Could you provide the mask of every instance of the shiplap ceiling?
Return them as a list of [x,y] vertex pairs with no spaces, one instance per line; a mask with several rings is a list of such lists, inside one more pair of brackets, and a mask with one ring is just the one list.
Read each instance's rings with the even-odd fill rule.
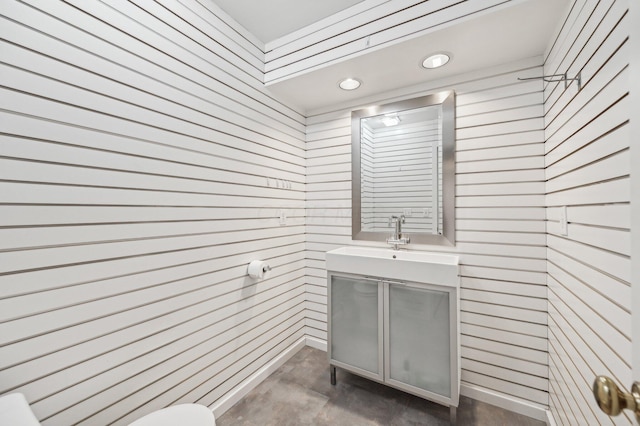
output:
[[[344,104],[362,98],[429,81],[526,58],[543,55],[569,4],[569,0],[523,0],[510,2],[492,11],[461,20],[460,24],[447,26],[422,36],[382,48],[269,85],[270,90],[308,113],[314,113],[330,106]],[[254,19],[261,14],[255,11],[264,8],[265,0],[244,0],[238,3],[243,7],[233,6],[235,0],[214,0],[229,14],[254,34],[272,34],[259,36],[267,39],[285,34],[301,27],[302,22],[308,24],[360,2],[332,0],[322,10],[306,7],[316,1],[300,2],[293,0],[281,0],[269,2],[269,15],[279,19]],[[453,58],[447,66],[436,70],[426,70],[419,65],[427,55],[439,51],[452,52]],[[364,83],[358,90],[346,92],[339,89],[336,84],[345,77],[356,77]],[[303,11],[295,12],[304,3]]]
[[334,14],[349,7],[361,2],[363,0],[214,0],[216,4],[240,24],[248,30],[257,38],[265,44],[276,39]]

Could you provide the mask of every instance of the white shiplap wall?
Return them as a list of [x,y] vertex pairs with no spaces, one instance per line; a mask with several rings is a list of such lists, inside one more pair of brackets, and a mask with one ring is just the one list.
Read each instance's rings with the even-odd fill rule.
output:
[[[305,336],[304,230],[305,176],[304,117],[270,96],[262,84],[263,52],[242,36],[243,29],[230,26],[216,15],[217,8],[207,0],[115,0],[0,1],[0,375],[0,393],[23,391],[43,425],[126,423],[146,413],[177,402],[196,402],[215,407],[240,384]],[[266,258],[274,268],[267,280],[254,282],[245,273],[249,260]],[[280,211],[288,217],[286,225],[278,223]]]
[[[568,72],[570,77],[581,71],[583,88],[578,92],[575,81],[566,90],[563,84],[547,84],[545,88],[545,161],[547,186],[549,322],[550,379],[550,404],[552,415],[558,425],[587,425],[633,424],[629,412],[612,419],[599,410],[591,393],[591,386],[596,375],[607,374],[623,386],[630,385],[631,371],[630,206],[630,140],[627,126],[631,111],[628,101],[629,79],[628,64],[631,53],[628,46],[627,0],[593,2],[575,0],[572,4],[565,23],[546,60],[545,70],[547,74]],[[565,206],[568,226],[564,233],[560,223],[561,212]]]
[[517,401],[509,407],[540,418],[548,402],[546,253],[544,175],[543,85],[540,81],[519,82],[516,78],[542,74],[542,57],[459,76],[390,94],[382,98],[364,100],[359,104],[320,112],[308,118],[307,145],[307,239],[309,310],[309,335],[326,340],[326,289],[325,252],[343,245],[362,244],[350,238],[351,209],[350,110],[453,88],[457,94],[456,205],[456,248],[448,249],[432,246],[410,246],[417,250],[448,250],[460,254],[462,282],[461,299],[463,392],[498,403]]

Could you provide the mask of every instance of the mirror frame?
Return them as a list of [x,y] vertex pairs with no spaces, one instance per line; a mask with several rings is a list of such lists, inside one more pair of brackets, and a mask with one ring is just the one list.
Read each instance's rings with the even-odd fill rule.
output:
[[449,90],[416,98],[352,111],[351,117],[352,163],[352,240],[385,241],[390,232],[365,231],[361,229],[361,148],[360,142],[361,136],[361,119],[396,112],[418,108],[438,105],[442,105],[442,134],[443,140],[442,147],[443,163],[442,167],[443,215],[443,234],[436,235],[428,233],[408,233],[412,244],[427,244],[451,246],[455,245],[455,94],[454,90]]

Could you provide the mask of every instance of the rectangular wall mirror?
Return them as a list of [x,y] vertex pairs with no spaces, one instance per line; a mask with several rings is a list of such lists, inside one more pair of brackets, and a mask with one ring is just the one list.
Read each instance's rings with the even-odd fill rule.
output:
[[405,216],[402,231],[410,236],[412,243],[446,245],[454,245],[455,239],[454,208],[455,186],[455,94],[452,90],[399,102],[352,111],[352,236],[354,240],[385,241],[393,229],[389,218]]

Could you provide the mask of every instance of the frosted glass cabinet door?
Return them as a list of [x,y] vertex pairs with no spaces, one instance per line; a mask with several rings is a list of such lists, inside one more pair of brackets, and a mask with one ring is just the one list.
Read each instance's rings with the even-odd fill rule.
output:
[[372,373],[378,376],[382,375],[380,368],[380,351],[381,343],[379,339],[380,332],[379,321],[379,283],[375,281],[337,276],[331,276],[330,300],[331,306],[330,329],[331,359]]
[[388,342],[387,353],[387,378],[426,391],[447,397],[451,397],[450,296],[448,292],[389,284]]

